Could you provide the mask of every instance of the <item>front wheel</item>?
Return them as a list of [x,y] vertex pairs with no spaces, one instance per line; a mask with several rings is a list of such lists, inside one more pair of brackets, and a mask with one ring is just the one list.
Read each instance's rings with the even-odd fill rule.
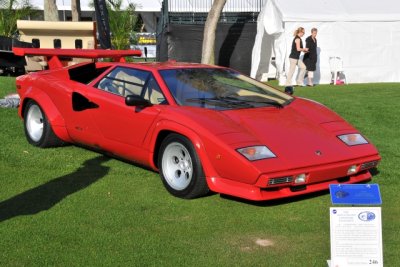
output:
[[30,100],[27,104],[24,113],[24,128],[26,137],[29,143],[35,146],[44,148],[47,147],[52,147],[59,146],[65,143],[55,135],[47,118],[41,107],[34,101]]
[[171,134],[165,138],[161,145],[158,160],[158,164],[160,171],[160,176],[166,189],[174,196],[189,199],[196,198],[207,194],[209,190],[201,164],[200,160],[191,142],[186,137],[176,134]]

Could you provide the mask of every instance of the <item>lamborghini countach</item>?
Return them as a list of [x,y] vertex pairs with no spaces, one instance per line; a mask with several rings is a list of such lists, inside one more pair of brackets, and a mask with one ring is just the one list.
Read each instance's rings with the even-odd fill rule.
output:
[[[23,120],[26,137],[30,144],[43,148],[71,144],[76,144],[147,167],[159,172],[161,180],[167,190],[176,197],[192,199],[214,192],[255,201],[276,199],[295,196],[328,189],[329,184],[366,182],[371,179],[370,169],[376,168],[381,158],[377,150],[366,137],[337,114],[325,106],[314,101],[293,96],[225,67],[169,61],[162,63],[137,63],[94,61],[64,67],[56,59],[63,53],[59,51],[47,53],[50,69],[17,77],[17,90],[21,98],[19,114]],[[43,53],[34,49],[31,54]],[[110,57],[118,57],[115,51]]]

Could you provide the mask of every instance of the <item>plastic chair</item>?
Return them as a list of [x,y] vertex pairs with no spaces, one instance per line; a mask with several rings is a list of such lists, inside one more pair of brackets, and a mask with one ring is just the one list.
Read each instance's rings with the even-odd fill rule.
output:
[[344,83],[347,84],[347,80],[343,69],[343,63],[341,58],[336,56],[332,56],[334,57],[330,57],[329,60],[330,68],[332,76],[332,84],[335,85],[339,85]]

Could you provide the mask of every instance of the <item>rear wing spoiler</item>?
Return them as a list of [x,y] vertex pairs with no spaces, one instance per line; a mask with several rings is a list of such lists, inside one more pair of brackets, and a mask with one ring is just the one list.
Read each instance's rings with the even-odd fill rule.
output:
[[32,48],[27,48],[13,47],[13,51],[15,55],[20,56],[42,56],[47,57],[47,61],[49,69],[53,69],[63,67],[63,65],[60,58],[64,57],[85,58],[91,59],[104,58],[112,58],[113,61],[126,62],[124,57],[129,56],[141,56],[141,50],[113,50],[91,49],[54,49]]

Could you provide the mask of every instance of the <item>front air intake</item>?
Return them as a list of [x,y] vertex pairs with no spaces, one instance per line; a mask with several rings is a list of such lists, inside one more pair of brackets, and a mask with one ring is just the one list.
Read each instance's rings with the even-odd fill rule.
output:
[[283,177],[273,178],[269,179],[268,185],[275,185],[287,183],[291,183],[293,181],[293,177],[291,176],[285,176],[287,177]]
[[378,165],[378,161],[371,161],[373,162],[369,162],[361,164],[360,169],[360,171],[376,167]]

